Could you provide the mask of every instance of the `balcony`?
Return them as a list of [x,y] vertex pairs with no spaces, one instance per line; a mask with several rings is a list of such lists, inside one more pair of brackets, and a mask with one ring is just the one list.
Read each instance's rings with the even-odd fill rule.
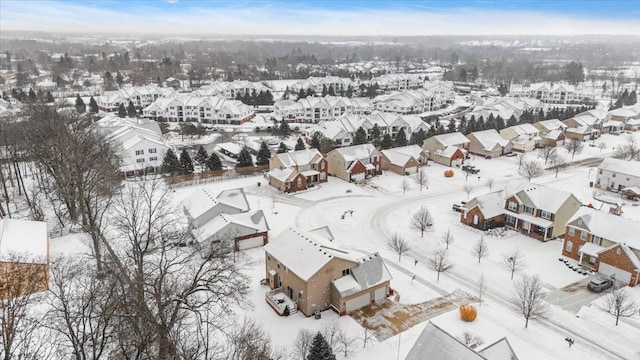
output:
[[289,308],[289,315],[297,312],[297,304],[292,300],[283,292],[282,288],[277,288],[266,293],[265,298],[268,304],[281,316],[285,315],[285,309]]

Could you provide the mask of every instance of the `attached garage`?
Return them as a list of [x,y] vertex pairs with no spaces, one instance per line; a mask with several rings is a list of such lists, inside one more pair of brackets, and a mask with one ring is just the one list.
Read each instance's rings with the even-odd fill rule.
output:
[[632,273],[617,268],[608,264],[604,263],[600,263],[598,270],[601,274],[609,276],[615,275],[615,279],[623,282],[627,284],[630,284]]
[[259,235],[259,236],[246,239],[238,240],[238,249],[241,251],[247,249],[253,248],[260,247],[264,245],[264,239],[262,235]]
[[364,173],[352,174],[351,175],[351,179],[357,181],[361,181],[365,179],[365,173],[363,172]]
[[411,166],[413,167],[409,167],[405,168],[405,171],[410,174],[412,174],[417,173],[418,169],[418,167],[416,166]]
[[386,299],[387,290],[386,286],[384,287],[382,287],[375,290],[374,296],[374,300],[376,301],[380,301]]
[[370,301],[370,294],[371,293],[367,292],[354,298],[346,301],[345,305],[346,313],[350,313],[351,312],[359,309],[367,305],[369,305]]

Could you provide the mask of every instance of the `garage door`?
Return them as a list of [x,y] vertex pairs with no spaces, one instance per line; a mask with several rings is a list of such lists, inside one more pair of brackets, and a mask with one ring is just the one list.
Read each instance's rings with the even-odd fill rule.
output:
[[361,295],[346,302],[346,312],[349,313],[369,304],[370,300],[370,294],[368,293],[364,293],[366,294]]
[[241,240],[238,245],[239,250],[243,250],[258,247],[263,246],[263,241],[264,241],[262,236],[258,236],[260,237],[257,237]]
[[417,172],[417,166],[413,167],[409,167],[404,170],[410,174],[413,174]]
[[608,276],[615,275],[616,280],[621,281],[627,284],[631,281],[631,273],[617,268],[613,266],[604,263],[600,263],[599,268],[600,273]]
[[382,287],[375,290],[374,297],[375,295],[375,301],[380,301],[385,299],[386,297],[386,287]]
[[357,181],[361,181],[365,179],[365,173],[360,173],[356,174],[352,174],[351,177],[353,179]]

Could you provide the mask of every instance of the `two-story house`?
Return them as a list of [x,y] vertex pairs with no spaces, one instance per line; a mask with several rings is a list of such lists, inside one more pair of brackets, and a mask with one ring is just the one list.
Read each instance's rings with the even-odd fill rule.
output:
[[500,136],[511,141],[513,150],[520,152],[526,152],[534,150],[541,142],[542,140],[540,136],[540,130],[530,124],[526,123],[524,124],[516,125],[500,130]]
[[442,165],[449,166],[459,165],[463,163],[468,151],[470,142],[468,138],[460,132],[456,132],[433,136],[425,140],[424,140],[422,148],[427,151],[431,160]]
[[504,189],[477,197],[467,202],[461,215],[461,222],[465,224],[480,227],[492,223],[502,223],[506,226],[514,229],[534,238],[545,241],[564,235],[566,222],[580,209],[581,203],[572,193],[537,184],[513,181],[506,185]]
[[501,137],[495,129],[487,129],[489,130],[477,131],[466,135],[469,141],[469,152],[475,154],[482,156],[488,159],[498,157],[511,152],[512,146],[510,141]]
[[279,315],[289,315],[299,310],[308,317],[316,311],[331,309],[343,315],[377,301],[383,301],[389,293],[391,275],[379,254],[375,253],[363,256],[341,248],[334,243],[325,228],[306,231],[290,226],[265,246],[265,275],[271,290],[264,296],[267,302]]
[[621,191],[626,188],[640,188],[640,163],[633,161],[629,161],[612,158],[605,158],[601,164],[598,167],[596,178],[596,187],[612,190]]
[[346,181],[360,181],[375,176],[380,170],[381,154],[372,144],[364,144],[340,148],[331,151],[327,154],[328,172],[329,174],[340,178]]
[[593,269],[605,275],[614,276],[616,280],[621,281],[631,286],[640,285],[640,235],[640,222],[631,220],[587,207],[581,209],[567,222],[562,254],[578,261],[580,265]]
[[290,192],[304,190],[311,184],[327,182],[328,176],[328,165],[326,160],[322,154],[316,149],[313,148],[277,154],[270,159],[269,164],[270,170],[268,174],[270,186],[271,185],[284,192]]

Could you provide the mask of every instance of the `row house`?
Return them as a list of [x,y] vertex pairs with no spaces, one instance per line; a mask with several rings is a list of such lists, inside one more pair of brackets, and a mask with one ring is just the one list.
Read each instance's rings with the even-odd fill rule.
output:
[[427,151],[431,160],[442,165],[449,166],[458,166],[463,164],[468,152],[470,143],[469,139],[460,132],[456,132],[433,136],[425,140],[424,140],[422,148]]
[[346,92],[349,87],[350,87],[354,90],[358,89],[358,85],[354,81],[349,78],[345,78],[333,76],[327,76],[325,77],[309,77],[308,79],[300,80],[290,86],[290,90],[295,93],[297,93],[301,90],[306,92],[311,89],[313,91],[317,94],[321,94],[324,89],[328,89],[331,87],[337,95],[341,92]]
[[387,112],[392,112],[402,114],[417,114],[437,110],[443,108],[450,99],[437,95],[433,92],[423,89],[409,90],[388,95],[381,95],[375,98],[373,102],[376,110]]
[[326,157],[328,165],[328,171],[329,175],[335,176],[349,182],[354,181],[360,181],[374,176],[378,174],[380,170],[381,154],[372,144],[364,144],[340,148],[330,151]]
[[188,94],[181,94],[168,98],[162,98],[143,109],[143,116],[147,118],[156,119],[162,118],[169,121],[176,122],[194,122],[216,124],[221,124],[240,125],[252,119],[255,115],[254,110],[250,107],[237,100],[229,100],[216,96],[199,96]]
[[636,104],[631,106],[627,106],[609,111],[605,117],[605,121],[612,122],[616,122],[619,124],[623,124],[624,129],[632,131],[637,131],[640,127],[640,104]]
[[529,152],[540,146],[542,139],[540,136],[540,130],[531,124],[526,123],[524,124],[516,125],[500,130],[500,136],[505,139],[511,141],[513,150],[519,152]]
[[370,99],[366,98],[352,98],[327,96],[325,97],[309,97],[301,99],[297,101],[287,100],[283,100],[277,101],[274,105],[274,114],[281,119],[307,123],[317,123],[321,121],[334,120],[340,116],[347,114],[368,114],[372,112],[374,107]]
[[387,74],[376,77],[367,82],[370,85],[376,84],[380,90],[386,91],[398,91],[421,88],[425,81],[425,76],[420,74],[409,74],[404,73],[400,74]]
[[385,301],[390,292],[390,284],[391,276],[381,256],[377,253],[363,255],[341,248],[334,243],[330,230],[327,227],[306,231],[290,226],[265,246],[265,276],[270,289],[265,295],[266,302],[280,315],[286,316],[300,311],[306,316],[310,316],[319,311],[331,309],[339,314],[344,315],[376,302]]
[[106,91],[103,95],[96,97],[96,102],[100,110],[106,112],[117,112],[121,103],[127,108],[130,100],[137,109],[141,109],[147,107],[160,98],[164,98],[172,96],[176,94],[175,90],[171,88],[163,88],[152,85],[147,85],[145,86],[126,86],[114,91]]
[[595,270],[604,275],[612,277],[630,286],[637,286],[640,282],[640,236],[640,222],[628,219],[590,208],[581,208],[566,224],[566,232],[562,249],[562,255],[575,259],[581,266]]
[[506,185],[504,189],[479,196],[467,202],[461,215],[460,221],[467,225],[482,227],[492,223],[503,223],[507,226],[539,240],[546,241],[562,236],[565,232],[565,224],[581,207],[580,202],[572,193],[541,185],[514,181]]
[[542,83],[530,84],[532,85],[512,84],[509,92],[510,96],[517,97],[535,98],[547,104],[559,104],[563,105],[578,104],[595,104],[595,95],[591,92],[579,89],[572,85],[562,83],[558,84]]
[[611,190],[621,191],[627,188],[640,188],[640,163],[633,161],[628,161],[620,159],[610,158],[605,158],[598,167],[595,187]]
[[231,82],[225,81],[217,81],[211,84],[205,85],[194,91],[192,94],[202,96],[221,96],[228,100],[235,100],[238,95],[243,96],[246,94],[250,94],[271,91],[271,89],[259,82],[253,82],[241,80],[236,80]]
[[499,116],[506,121],[513,116],[517,119],[526,111],[537,113],[543,108],[544,104],[540,101],[535,99],[527,98],[501,97],[489,99],[486,102],[479,106],[475,107],[473,111],[467,114],[465,118],[469,119],[473,116],[477,119],[481,118],[488,119],[491,114],[495,119]]
[[503,138],[500,135],[495,129],[490,129],[488,130],[474,132],[466,135],[469,141],[469,152],[489,159],[501,156],[511,152],[512,148],[511,141]]
[[321,153],[316,149],[306,149],[277,154],[269,160],[269,184],[284,192],[292,192],[306,189],[310,184],[323,183],[328,181],[328,168],[327,161]]

